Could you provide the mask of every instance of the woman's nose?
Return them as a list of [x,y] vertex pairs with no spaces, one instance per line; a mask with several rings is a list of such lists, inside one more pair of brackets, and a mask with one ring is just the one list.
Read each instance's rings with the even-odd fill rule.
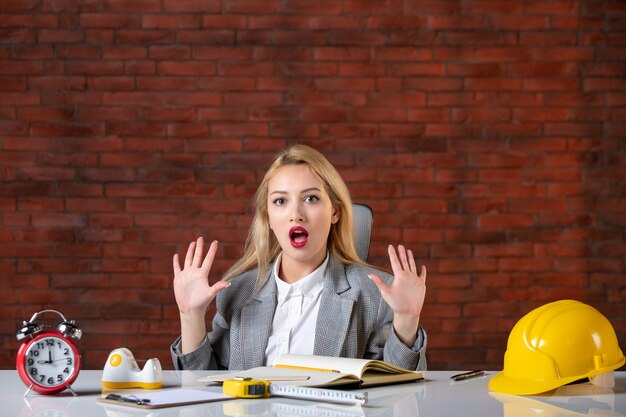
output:
[[292,208],[291,217],[291,221],[303,221],[304,219],[303,213],[300,204],[294,204]]

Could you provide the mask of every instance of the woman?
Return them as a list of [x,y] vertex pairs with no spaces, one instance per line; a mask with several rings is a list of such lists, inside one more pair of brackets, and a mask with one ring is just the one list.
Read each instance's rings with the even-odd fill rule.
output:
[[[209,286],[208,277],[218,246],[216,241],[212,242],[205,257],[203,237],[191,243],[182,266],[177,253],[173,256],[174,289],[181,320],[181,335],[170,348],[176,369],[223,369],[238,370],[272,364],[279,354],[288,353],[379,359],[407,369],[422,370],[426,368],[426,334],[418,324],[425,294],[426,269],[423,265],[418,273],[412,252],[401,246],[388,248],[393,276],[376,270],[359,260],[354,247],[352,204],[347,187],[336,170],[322,154],[305,145],[295,145],[276,156],[255,195],[255,214],[248,236],[243,257],[227,271],[222,281]],[[215,297],[217,309],[210,334],[206,332],[205,314],[209,305]]]

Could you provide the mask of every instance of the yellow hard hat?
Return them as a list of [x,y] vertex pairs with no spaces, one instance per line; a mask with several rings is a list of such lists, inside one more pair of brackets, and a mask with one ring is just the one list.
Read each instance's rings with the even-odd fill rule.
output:
[[490,380],[488,388],[497,392],[520,395],[530,395],[545,392],[580,379],[592,377],[621,367],[625,362],[624,356],[618,345],[616,334],[611,324],[599,311],[584,303],[572,300],[562,300],[546,304],[533,310],[520,319],[510,333],[504,360],[504,369]]

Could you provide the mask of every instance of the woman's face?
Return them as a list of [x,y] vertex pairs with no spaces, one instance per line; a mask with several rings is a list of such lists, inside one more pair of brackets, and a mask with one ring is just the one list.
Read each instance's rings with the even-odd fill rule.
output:
[[[331,225],[337,222],[339,218],[337,211],[333,208],[330,198],[322,182],[310,169],[306,164],[284,166],[278,169],[268,184],[268,198],[267,205],[270,227],[274,233],[283,251],[281,273],[281,278],[290,281],[285,275],[291,275],[291,278],[299,279],[307,275],[320,265],[326,256],[327,242]],[[301,276],[293,276],[293,272]]]

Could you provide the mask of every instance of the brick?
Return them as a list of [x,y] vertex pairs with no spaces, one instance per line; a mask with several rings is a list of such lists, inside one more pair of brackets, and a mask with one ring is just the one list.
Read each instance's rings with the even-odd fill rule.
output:
[[[249,112],[249,120],[253,122],[260,121],[282,121],[293,120],[297,114],[297,110],[291,107],[281,106],[274,106],[267,108],[263,107],[251,108]],[[267,136],[267,131],[265,131],[264,136]]]
[[491,227],[494,228],[506,228],[504,229],[529,227],[535,224],[535,220],[533,215],[524,215],[503,214],[499,215],[483,215],[479,217],[479,226],[487,228]]
[[484,21],[481,17],[475,16],[446,16],[444,15],[440,16],[432,15],[427,17],[426,22],[426,28],[430,30],[479,30],[484,29]]
[[268,30],[238,30],[236,34],[235,40],[235,44],[239,45],[256,46],[264,46],[274,44],[274,43],[279,44],[279,42],[275,42],[276,37],[284,32],[276,32]]
[[478,273],[492,272],[496,271],[498,267],[498,261],[490,258],[477,258],[460,260],[444,259],[439,260],[439,271],[444,273],[461,272],[459,271],[468,272],[480,272]]
[[492,16],[490,20],[494,28],[498,30],[516,30],[523,31],[542,30],[547,28],[546,18],[542,16],[520,16],[502,15],[500,16]]
[[464,138],[476,136],[477,128],[473,126],[469,125],[463,126],[451,124],[443,125],[430,124],[426,126],[425,135],[429,137],[451,137]]
[[121,0],[105,0],[103,5],[104,11],[117,12],[129,12],[152,13],[161,11],[160,1],[156,0],[137,0],[130,4]]
[[445,67],[442,63],[413,63],[409,64],[403,63],[395,63],[387,64],[387,74],[394,76],[440,76],[445,74]]
[[207,124],[203,123],[169,123],[167,126],[167,136],[170,137],[185,138],[202,137],[206,137],[209,133],[209,128]]
[[302,29],[307,27],[307,19],[303,16],[296,16],[292,15],[288,16],[282,16],[278,15],[274,16],[270,15],[268,16],[250,16],[248,20],[248,27],[253,30],[273,29],[275,28],[281,30],[295,30]]
[[253,48],[252,54],[253,59],[265,61],[269,60],[276,61],[312,61],[312,53],[309,48],[293,47],[264,47],[258,46]]
[[115,39],[119,42],[124,44],[145,43],[153,45],[158,44],[170,44],[174,43],[176,34],[172,31],[152,29],[151,30],[145,29],[125,29],[127,28],[116,31],[115,35]]
[[169,0],[165,0],[163,4],[163,11],[168,12],[188,12],[195,13],[199,12],[206,13],[219,13],[222,9],[220,1],[216,0]]
[[242,146],[240,138],[221,138],[217,140],[209,138],[207,139],[194,139],[187,141],[186,148],[192,152],[240,152]]
[[517,38],[510,33],[503,31],[493,31],[479,30],[471,32],[465,31],[454,31],[450,30],[445,33],[445,41],[446,45],[454,46],[469,45],[492,46],[515,45],[517,44]]
[[494,108],[473,109],[471,108],[467,109],[453,109],[451,119],[455,122],[500,122],[509,121],[512,119],[510,111],[506,109]]
[[53,28],[58,27],[58,17],[54,15],[37,14],[37,15],[30,14],[26,15],[14,14],[6,14],[0,22],[0,28],[7,27],[15,27],[20,28],[24,27],[39,28]]
[[84,28],[107,28],[111,29],[134,28],[141,27],[141,16],[132,14],[106,13],[82,13],[79,18],[80,20],[80,26]]
[[[180,42],[187,44],[194,44],[192,45],[200,44],[204,45],[208,44],[213,45],[235,45],[235,32],[232,30],[186,30],[184,31],[177,31],[177,37]],[[172,33],[169,31],[165,33]]]
[[25,90],[26,84],[26,79],[21,77],[0,77],[0,90],[7,91],[21,91]]
[[218,14],[214,15],[202,15],[202,28],[225,29],[245,29],[247,26],[247,17],[244,15],[237,15]]
[[11,103],[18,106],[25,105],[35,105],[40,104],[40,94],[33,92],[34,93],[8,92],[0,92],[0,102],[5,103]]
[[32,11],[36,10],[39,5],[39,1],[35,0],[7,0],[0,5],[0,11],[6,12],[27,11]]
[[283,104],[282,99],[282,95],[277,93],[257,93],[253,92],[247,93],[242,93],[228,92],[223,94],[223,103],[228,106],[255,105],[263,102],[266,105],[279,105]]
[[211,127],[211,136],[227,136],[225,137],[234,136],[265,136],[267,133],[267,126],[264,124],[249,124],[245,126],[237,124],[213,124]]
[[[374,106],[370,106],[359,108],[358,110],[354,109],[349,112],[349,118],[350,120],[366,122],[402,122],[406,120],[406,115],[407,113],[405,109],[399,108],[393,105],[381,107]],[[382,95],[379,99],[385,99]],[[393,101],[393,98],[389,98],[390,101]]]
[[463,87],[461,80],[453,78],[433,77],[418,77],[412,78],[406,77],[404,83],[404,88],[409,90],[432,91],[450,91],[461,90]]
[[516,109],[513,114],[514,120],[527,121],[567,121],[573,119],[573,113],[570,109],[564,108],[554,108],[550,109],[543,109],[542,111],[538,111],[525,109]]

